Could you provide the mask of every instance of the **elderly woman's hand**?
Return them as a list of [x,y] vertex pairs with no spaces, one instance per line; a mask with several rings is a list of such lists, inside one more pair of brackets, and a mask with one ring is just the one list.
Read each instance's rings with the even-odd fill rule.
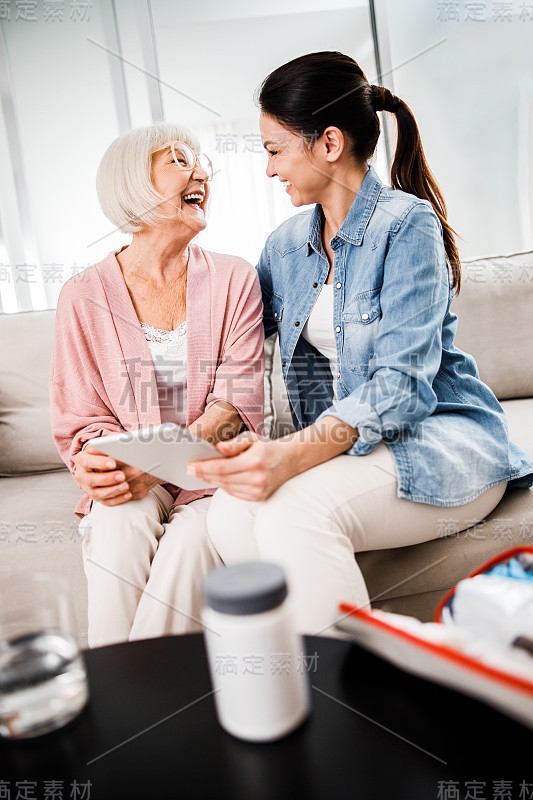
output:
[[117,461],[102,453],[88,444],[84,449],[75,455],[73,459],[75,466],[74,477],[78,485],[91,499],[108,506],[118,505],[133,499],[142,499],[154,486],[164,482],[138,469]]

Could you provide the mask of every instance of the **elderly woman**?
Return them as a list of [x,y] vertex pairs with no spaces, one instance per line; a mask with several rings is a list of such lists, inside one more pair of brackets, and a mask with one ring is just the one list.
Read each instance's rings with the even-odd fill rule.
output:
[[84,566],[88,584],[90,647],[119,641],[200,630],[201,576],[221,562],[206,533],[206,516],[214,489],[186,491],[103,455],[86,443],[92,438],[171,421],[216,444],[246,429],[261,432],[263,417],[263,335],[261,294],[255,269],[241,258],[207,252],[191,241],[206,227],[205,210],[212,169],[209,160],[200,156],[197,140],[187,130],[166,123],[133,130],[115,140],[102,158],[97,177],[97,190],[104,213],[117,227],[132,234],[132,242],[66,282],[58,300],[52,373],[50,383],[52,430],[59,452],[84,494],[74,511],[82,520]]

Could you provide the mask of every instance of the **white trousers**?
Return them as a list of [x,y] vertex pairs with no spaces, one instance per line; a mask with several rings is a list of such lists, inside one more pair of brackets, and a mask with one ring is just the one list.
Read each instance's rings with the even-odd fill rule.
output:
[[279,564],[285,569],[294,606],[298,631],[305,634],[338,635],[332,625],[339,616],[338,605],[341,601],[368,608],[370,600],[362,574],[353,553],[370,550],[394,548],[431,540],[443,535],[444,524],[453,518],[456,531],[464,530],[480,521],[496,507],[506,488],[506,482],[493,487],[468,504],[457,507],[440,507],[398,499],[394,461],[386,445],[382,442],[371,454],[360,457],[341,455],[290,479],[267,500],[259,503],[237,499],[220,490],[214,496],[208,513],[207,524],[210,537],[225,564],[251,559],[268,560]]
[[123,641],[203,630],[200,616],[203,602],[202,581],[207,572],[222,564],[207,535],[206,520],[211,496],[171,509],[173,497],[159,485],[150,490],[144,498],[113,506],[93,502],[90,513],[80,522],[84,568],[88,583],[88,639],[90,648]]

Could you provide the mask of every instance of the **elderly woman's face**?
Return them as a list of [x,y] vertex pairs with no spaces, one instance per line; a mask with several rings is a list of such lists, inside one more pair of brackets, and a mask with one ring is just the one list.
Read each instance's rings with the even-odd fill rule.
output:
[[170,146],[155,152],[152,157],[152,182],[158,192],[167,198],[167,202],[162,204],[161,208],[172,220],[172,214],[175,219],[193,230],[195,235],[206,227],[205,208],[209,192],[208,187],[208,174],[197,161],[193,168],[184,168],[184,165],[175,161]]

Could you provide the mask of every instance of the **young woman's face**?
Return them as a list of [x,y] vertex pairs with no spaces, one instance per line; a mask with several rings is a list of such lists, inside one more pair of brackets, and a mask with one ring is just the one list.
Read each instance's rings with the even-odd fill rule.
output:
[[[196,235],[207,226],[204,213],[209,191],[208,192],[207,174],[197,162],[193,169],[185,169],[174,161],[173,155],[170,147],[155,152],[152,157],[152,181],[157,191],[168,199],[168,203],[163,203],[161,209],[171,217],[173,212],[181,223],[190,228]],[[200,195],[200,198],[190,197],[194,194]]]
[[297,206],[319,202],[320,193],[327,183],[328,176],[320,162],[303,138],[293,133],[273,118],[261,112],[260,123],[263,145],[268,155],[268,162],[266,172],[269,177],[278,177],[283,184],[293,204]]

